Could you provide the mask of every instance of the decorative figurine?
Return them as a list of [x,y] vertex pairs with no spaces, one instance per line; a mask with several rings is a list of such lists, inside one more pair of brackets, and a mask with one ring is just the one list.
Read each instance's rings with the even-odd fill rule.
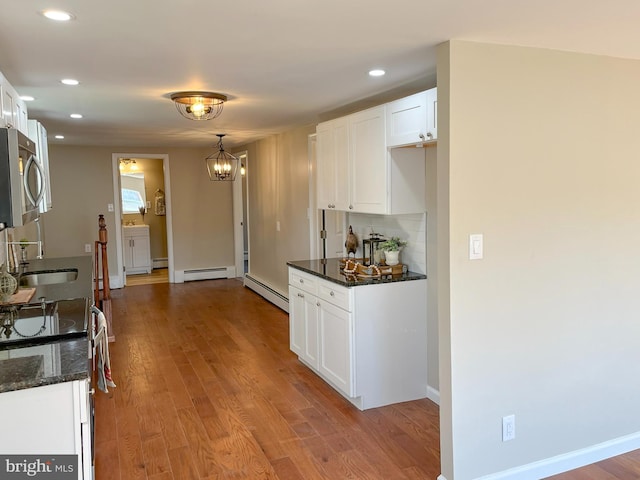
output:
[[349,231],[346,238],[345,245],[347,252],[347,256],[348,258],[352,252],[355,258],[356,251],[358,246],[358,240],[355,234],[353,232],[351,224],[349,227]]

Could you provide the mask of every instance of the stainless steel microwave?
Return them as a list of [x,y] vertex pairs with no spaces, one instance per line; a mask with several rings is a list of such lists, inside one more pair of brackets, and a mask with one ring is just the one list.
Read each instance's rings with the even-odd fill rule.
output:
[[0,128],[0,229],[25,225],[38,217],[38,207],[45,194],[45,178],[43,169],[37,157],[35,143],[17,130],[12,128]]

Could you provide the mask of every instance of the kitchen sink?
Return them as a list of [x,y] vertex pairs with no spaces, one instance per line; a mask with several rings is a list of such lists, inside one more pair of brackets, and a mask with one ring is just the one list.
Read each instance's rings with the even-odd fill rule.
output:
[[76,280],[78,276],[78,269],[62,269],[58,270],[36,271],[23,273],[20,278],[20,286],[27,287],[36,287],[46,285],[58,284],[71,282]]

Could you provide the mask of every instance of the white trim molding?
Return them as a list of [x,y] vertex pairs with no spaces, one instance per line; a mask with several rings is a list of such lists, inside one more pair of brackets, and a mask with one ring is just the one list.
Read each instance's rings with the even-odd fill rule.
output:
[[244,286],[252,290],[267,300],[288,313],[289,311],[289,302],[288,297],[269,286],[267,283],[249,274],[245,274],[244,279]]
[[440,392],[434,388],[430,386],[427,386],[427,398],[432,401],[438,405],[440,405]]
[[626,453],[640,448],[640,432],[635,433],[588,447],[509,469],[504,471],[480,477],[476,480],[537,480],[595,463],[605,459]]
[[186,270],[175,270],[175,283],[182,283],[190,281],[216,279],[235,278],[236,274],[235,266],[224,266],[220,267]]

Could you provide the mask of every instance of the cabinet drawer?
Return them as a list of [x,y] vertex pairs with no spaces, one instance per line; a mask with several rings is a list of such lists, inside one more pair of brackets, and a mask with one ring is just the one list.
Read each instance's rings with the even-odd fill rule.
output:
[[311,293],[315,295],[317,292],[317,287],[319,278],[307,273],[293,268],[289,268],[289,284],[305,291]]
[[318,297],[340,308],[349,312],[352,311],[352,300],[351,289],[340,286],[334,283],[321,280],[318,285]]

